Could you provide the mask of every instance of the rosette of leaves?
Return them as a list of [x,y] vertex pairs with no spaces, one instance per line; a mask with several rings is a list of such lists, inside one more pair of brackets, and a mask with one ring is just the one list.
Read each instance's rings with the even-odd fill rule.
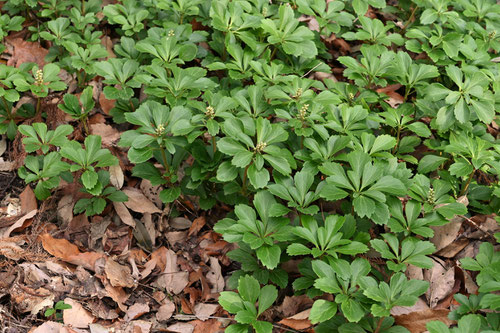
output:
[[[233,324],[227,327],[225,332],[232,333],[247,333],[251,327],[258,333],[271,333],[273,329],[273,325],[269,322],[258,320],[259,316],[274,303],[278,295],[278,292],[275,286],[267,285],[261,289],[258,281],[251,276],[246,275],[239,278],[238,285],[238,293],[227,291],[221,292],[219,298],[219,302],[224,309],[230,313],[235,314],[235,319],[238,324]],[[256,306],[257,301],[258,305]]]
[[207,65],[207,68],[212,71],[219,70],[227,69],[229,77],[236,80],[241,80],[250,78],[252,76],[253,72],[251,65],[251,61],[255,58],[255,53],[251,49],[247,48],[243,48],[237,44],[230,44],[226,47],[227,53],[231,56],[232,60],[219,61],[213,62]]
[[251,249],[256,251],[257,258],[267,269],[275,269],[279,264],[282,252],[279,242],[288,241],[290,234],[289,219],[282,217],[271,217],[271,211],[272,207],[276,202],[275,198],[267,191],[260,191],[255,196],[253,202],[255,209],[247,205],[243,204],[236,205],[234,211],[237,219],[226,218],[218,222],[214,227],[215,231],[222,234],[225,240],[229,242],[242,242],[247,244]]
[[183,24],[186,17],[198,15],[200,9],[199,6],[204,0],[158,0],[154,5],[161,9],[165,10],[172,14],[178,20],[179,24]]
[[[337,258],[341,255],[354,255],[367,252],[369,248],[363,243],[346,238],[340,230],[344,224],[346,218],[336,215],[329,215],[325,220],[323,226],[318,226],[318,222],[311,216],[301,216],[301,227],[297,226],[292,228],[292,233],[296,236],[300,238],[302,242],[294,242],[289,245],[287,249],[287,253],[292,256],[303,255],[310,255],[314,258],[320,258],[326,255]],[[312,244],[312,249],[302,243]]]
[[314,287],[326,293],[335,295],[335,300],[331,301],[320,299],[315,301],[311,309],[309,318],[312,324],[324,322],[332,318],[337,312],[338,305],[339,305],[343,316],[350,322],[358,322],[365,316],[368,311],[366,301],[362,291],[358,286],[360,280],[370,272],[370,265],[366,259],[356,258],[350,263],[345,260],[330,258],[327,262],[320,260],[316,260],[312,261],[312,269],[317,277],[314,281]]
[[116,24],[120,25],[123,32],[126,36],[131,36],[139,32],[144,29],[144,25],[142,22],[148,17],[149,13],[146,9],[137,6],[137,2],[133,0],[125,0],[121,3],[108,5],[103,8],[103,13],[111,24]]
[[77,70],[77,77],[78,83],[80,87],[84,86],[93,76],[95,74],[95,70],[94,63],[99,59],[107,57],[109,55],[106,49],[105,49],[100,45],[88,45],[84,48],[79,46],[73,41],[66,41],[63,45],[65,48],[71,55],[69,58],[72,67]]
[[305,148],[295,153],[294,157],[305,162],[304,163],[302,169],[315,174],[320,170],[317,168],[326,162],[332,162],[337,159],[339,153],[350,144],[351,140],[348,136],[342,136],[332,135],[325,141],[311,137],[304,139],[303,144]]
[[[188,135],[193,128],[185,127],[185,123],[180,120],[190,119],[191,115],[190,111],[184,107],[178,106],[171,109],[167,106],[154,101],[146,101],[138,108],[134,112],[126,113],[125,118],[130,124],[137,125],[137,129],[127,131],[123,133],[118,144],[123,147],[129,147],[128,154],[129,160],[136,165],[133,170],[133,175],[150,180],[153,185],[169,185],[169,188],[162,191],[159,197],[165,202],[173,202],[180,194],[180,188],[172,185],[177,182],[177,173],[174,167],[179,165],[184,157],[184,152],[177,148],[186,146],[187,140],[181,135]],[[164,166],[162,171],[155,167],[153,163],[149,161],[153,158]]]
[[19,132],[25,136],[22,140],[26,153],[31,153],[40,150],[43,154],[47,154],[51,146],[60,148],[68,142],[67,136],[73,132],[73,126],[64,124],[57,126],[55,130],[48,130],[46,123],[34,123],[31,125],[19,125]]
[[373,89],[376,86],[386,87],[387,83],[385,77],[389,73],[392,62],[393,64],[394,53],[382,46],[370,45],[372,46],[364,45],[361,48],[361,54],[362,56],[359,61],[352,57],[343,56],[336,59],[346,67],[344,74],[349,80],[354,80],[357,86]]
[[113,186],[109,186],[110,182],[110,176],[108,171],[104,170],[97,171],[98,178],[97,183],[101,185],[96,189],[89,190],[85,187],[80,190],[84,193],[90,194],[91,198],[83,198],[77,201],[73,209],[74,214],[79,214],[84,212],[88,216],[101,214],[105,208],[108,200],[114,202],[123,202],[128,200],[127,195]]
[[445,31],[441,25],[433,25],[432,28],[425,26],[419,26],[408,30],[404,37],[408,38],[405,43],[406,50],[419,54],[425,52],[434,63],[439,64],[446,64],[450,58],[454,58],[458,56],[463,39],[463,35],[459,32],[446,29]]
[[483,298],[489,294],[483,293],[476,295],[472,294],[468,297],[462,294],[456,293],[454,299],[461,305],[449,313],[448,317],[453,320],[458,321],[462,318],[470,315],[474,315],[481,320],[481,332],[495,332],[500,330],[500,314],[497,312],[491,312],[488,310],[484,309],[481,303]]
[[30,90],[33,94],[39,98],[47,97],[49,90],[60,91],[66,89],[66,85],[58,75],[60,71],[60,67],[52,63],[47,64],[41,69],[36,65],[29,69],[25,67],[23,69],[27,70],[31,69],[32,75],[26,75],[22,78],[15,78],[14,83],[19,91],[26,91]]
[[331,201],[335,201],[343,199],[348,196],[351,198],[353,210],[361,217],[367,217],[379,224],[385,224],[389,219],[389,211],[386,202],[386,196],[405,196],[407,190],[406,185],[399,179],[386,173],[386,166],[382,163],[372,163],[372,159],[367,153],[357,150],[348,154],[345,159],[349,164],[351,169],[346,171],[343,166],[338,163],[332,162],[326,162],[319,168],[322,173],[327,176],[326,183],[321,189],[320,196]]
[[89,131],[87,121],[89,114],[93,109],[95,104],[93,98],[93,87],[88,87],[80,94],[79,98],[75,95],[69,94],[65,94],[63,98],[64,103],[58,104],[58,108],[62,110],[72,118],[81,122],[87,135],[89,134]]
[[394,27],[393,22],[388,22],[384,25],[381,20],[375,19],[371,19],[365,16],[360,16],[358,19],[361,24],[361,28],[356,32],[347,32],[342,35],[343,38],[347,40],[355,40],[366,41],[371,44],[389,46],[393,43],[397,45],[401,45],[404,43],[404,39],[400,34],[396,33],[389,34],[388,31]]
[[267,42],[275,47],[271,56],[272,61],[279,45],[284,53],[298,57],[311,58],[315,57],[318,53],[314,40],[314,34],[311,30],[304,26],[299,26],[299,22],[295,17],[293,9],[288,5],[280,5],[278,12],[278,19],[263,19],[261,22],[261,27],[267,35]]
[[96,135],[88,135],[84,141],[84,148],[78,141],[69,141],[61,148],[60,152],[61,156],[73,162],[70,168],[71,172],[81,171],[82,172],[80,180],[85,189],[85,191],[93,195],[100,195],[105,185],[101,182],[102,178],[100,178],[97,172],[97,169],[118,164],[118,159],[110,153],[109,149],[101,149],[101,137]]
[[265,188],[270,178],[269,172],[264,166],[265,161],[276,171],[285,176],[291,174],[291,169],[296,167],[294,158],[286,148],[280,148],[279,143],[287,140],[288,134],[280,124],[271,124],[269,120],[260,117],[256,119],[246,118],[237,119],[233,118],[227,119],[224,123],[222,129],[226,136],[217,142],[217,146],[220,151],[225,154],[232,157],[230,161],[226,161],[221,164],[217,172],[217,180],[226,182],[234,180],[238,175],[239,170],[244,169],[242,190],[246,190],[246,182],[247,176],[254,189]]
[[383,239],[374,239],[370,241],[372,248],[381,254],[382,258],[387,259],[387,268],[394,272],[405,271],[409,263],[418,267],[430,269],[433,265],[432,260],[427,255],[434,253],[436,249],[433,243],[415,238],[411,237],[407,237],[401,243],[396,235],[390,234],[382,234]]
[[343,10],[345,6],[343,2],[335,2],[329,3],[319,0],[310,1],[304,0],[297,0],[298,10],[303,14],[313,16],[319,24],[319,35],[329,37],[332,33],[336,34],[340,32],[341,27],[351,27],[355,17],[349,13]]
[[133,88],[139,88],[141,85],[137,77],[140,72],[139,63],[133,60],[118,58],[110,58],[109,60],[94,63],[94,70],[106,79],[102,82],[108,85],[104,87],[103,91],[107,99],[123,99],[128,100],[134,96]]
[[6,133],[9,139],[13,140],[16,134],[17,127],[15,119],[16,115],[12,113],[13,103],[19,101],[20,95],[15,86],[14,81],[19,80],[23,81],[23,77],[20,73],[20,70],[17,68],[0,64],[0,96],[1,100],[0,105],[0,134]]
[[22,24],[25,20],[25,18],[21,16],[11,16],[7,14],[5,14],[0,16],[0,52],[4,53],[2,52],[6,49],[2,42],[4,38],[8,35],[9,31],[20,31],[22,28]]
[[492,92],[488,89],[489,83],[488,77],[480,71],[465,73],[458,67],[451,65],[446,67],[446,72],[448,76],[457,87],[457,90],[452,90],[439,83],[434,83],[429,86],[427,90],[427,97],[433,101],[440,101],[444,100],[445,105],[440,108],[435,119],[436,126],[442,131],[448,131],[458,120],[458,124],[464,124],[470,121],[478,120],[486,124],[490,124],[495,116],[494,98]]

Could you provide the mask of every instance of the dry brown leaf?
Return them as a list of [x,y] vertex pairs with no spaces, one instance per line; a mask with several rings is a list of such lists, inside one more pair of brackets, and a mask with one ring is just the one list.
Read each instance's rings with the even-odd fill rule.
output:
[[126,312],[128,308],[127,307],[124,303],[128,300],[129,296],[123,289],[122,287],[114,287],[109,283],[107,279],[102,279],[105,289],[108,294],[108,296],[112,298],[117,304],[120,309],[124,312]]
[[186,271],[180,271],[177,262],[177,255],[170,249],[166,251],[166,262],[165,269],[155,283],[159,287],[163,288],[169,292],[176,295],[180,293],[188,284],[189,273]]
[[35,210],[37,210],[38,206],[37,205],[37,201],[34,193],[30,186],[28,185],[19,196],[21,203],[21,214],[26,214]]
[[295,315],[301,311],[312,306],[313,302],[307,295],[301,295],[297,296],[285,296],[285,297],[281,305],[276,309],[286,318],[291,317]]
[[14,241],[10,241],[11,237],[6,239],[0,239],[0,255],[2,255],[9,259],[14,260],[16,261],[20,259],[25,255],[25,251]]
[[90,126],[90,130],[91,134],[101,136],[103,146],[106,147],[112,146],[120,137],[120,132],[111,126],[106,124],[101,123],[97,123],[95,124],[91,124]]
[[65,325],[71,325],[71,327],[80,328],[87,328],[89,324],[93,323],[95,320],[94,316],[91,315],[90,312],[83,308],[81,304],[70,298],[65,298],[64,303],[71,305],[71,309],[67,309],[63,311],[63,321]]
[[425,270],[424,275],[424,279],[430,283],[430,285],[425,295],[431,308],[435,307],[439,301],[443,299],[450,294],[455,284],[455,271],[453,266],[449,267],[446,263],[439,260],[440,259],[435,258],[433,267],[429,270]]
[[210,316],[214,314],[218,308],[218,304],[213,304],[199,303],[195,305],[194,309],[194,313],[197,318],[203,321],[204,321],[208,320]]
[[211,292],[214,293],[218,293],[223,291],[225,286],[225,282],[223,276],[222,277],[221,267],[217,258],[213,257],[210,257],[210,269],[206,276],[207,281],[212,285]]
[[124,183],[124,175],[122,170],[119,164],[115,165],[113,165],[109,167],[110,179],[110,183],[118,189],[122,188],[122,187]]
[[175,305],[170,299],[166,299],[162,305],[161,305],[156,314],[156,318],[159,322],[166,321],[171,318],[171,317],[175,310]]
[[131,275],[131,271],[129,267],[120,264],[110,258],[107,258],[105,266],[105,271],[106,275],[110,282],[113,287],[124,287],[131,288],[135,286],[134,280]]
[[430,321],[439,320],[443,322],[448,326],[449,326],[454,322],[447,318],[449,311],[447,310],[436,310],[428,309],[422,311],[414,312],[404,315],[394,316],[396,324],[402,326],[406,328],[412,333],[419,333],[427,331],[426,324]]
[[278,323],[289,327],[296,330],[303,330],[308,328],[312,326],[312,325],[309,319],[308,320],[310,313],[311,309],[308,309],[288,318],[283,319],[280,321]]
[[59,333],[63,326],[61,323],[51,321],[47,321],[30,332],[31,333]]
[[206,223],[206,220],[204,216],[199,216],[201,217],[196,218],[193,222],[189,229],[188,234],[188,236],[191,236],[197,234]]
[[192,333],[194,329],[194,326],[188,323],[186,323],[178,322],[174,324],[167,327],[168,330],[172,332],[185,333]]
[[193,325],[194,329],[193,333],[219,333],[224,331],[222,327],[222,322],[217,319],[210,319],[206,321],[196,320],[190,321],[189,324]]
[[72,264],[76,265],[80,265],[90,270],[94,271],[96,261],[101,258],[105,258],[105,254],[94,252],[80,252],[76,246],[65,239],[57,239],[53,238],[50,234],[46,233],[39,236],[42,242],[43,248],[49,253],[59,259]]
[[115,107],[116,100],[108,99],[105,97],[104,93],[101,93],[99,96],[99,103],[103,112],[108,115],[109,115],[110,110]]
[[444,248],[450,244],[456,239],[460,229],[461,229],[464,219],[460,217],[456,217],[451,219],[449,223],[441,226],[431,226],[434,232],[434,236],[429,240],[434,244],[436,248],[436,252]]
[[57,212],[58,218],[62,221],[64,225],[68,225],[73,218],[73,208],[74,204],[73,197],[72,195],[64,195],[58,203]]
[[394,85],[389,85],[383,88],[380,88],[376,90],[378,93],[382,93],[386,94],[389,98],[385,100],[392,108],[397,108],[398,106],[404,102],[404,97],[400,95],[400,94],[395,91],[401,88],[401,84],[392,84]]
[[391,315],[396,316],[400,315],[404,315],[415,312],[420,312],[425,310],[430,309],[426,302],[420,298],[419,297],[417,301],[414,306],[408,307],[396,306],[391,309]]
[[1,135],[3,136],[0,136],[0,155],[1,157],[6,150],[7,148],[7,143],[5,135]]
[[113,43],[110,37],[108,36],[103,36],[101,39],[101,45],[105,47],[108,53],[108,58],[115,58],[116,56],[113,51]]
[[36,215],[37,211],[38,210],[34,210],[29,212],[20,218],[13,224],[9,227],[2,230],[0,230],[0,239],[4,239],[9,237],[11,233],[12,232],[16,229],[21,228],[23,227],[26,221],[32,218]]
[[11,44],[13,48],[12,56],[7,62],[7,66],[12,66],[19,67],[22,63],[29,62],[33,62],[37,63],[40,67],[45,64],[44,57],[48,54],[48,50],[40,46],[39,42],[32,42],[26,41],[21,38],[11,38],[7,37],[4,42]]
[[113,202],[113,206],[115,210],[115,211],[120,218],[123,223],[132,227],[133,228],[135,228],[136,224],[136,222],[123,202]]
[[15,169],[16,167],[16,163],[13,161],[6,161],[2,158],[0,156],[0,171],[11,171]]
[[148,304],[142,303],[136,303],[131,306],[128,309],[124,318],[125,321],[129,321],[134,320],[147,313],[151,310]]
[[171,219],[169,223],[170,226],[175,229],[182,230],[188,229],[191,227],[192,223],[189,219],[182,217],[176,217],[172,219]]
[[131,187],[127,187],[122,190],[128,197],[128,201],[124,203],[128,208],[136,212],[141,213],[161,213],[161,210],[143,194],[140,190]]
[[169,232],[165,233],[165,237],[167,238],[169,244],[173,246],[174,245],[178,243],[182,243],[186,240],[188,232],[186,231],[171,231],[173,232]]

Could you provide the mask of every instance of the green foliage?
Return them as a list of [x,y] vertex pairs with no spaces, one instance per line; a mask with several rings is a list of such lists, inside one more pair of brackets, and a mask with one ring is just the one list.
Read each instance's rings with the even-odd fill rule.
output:
[[[309,318],[318,332],[405,332],[390,314],[394,306],[412,306],[428,287],[424,281],[409,280],[403,275],[409,264],[426,269],[432,268],[434,226],[444,226],[457,216],[468,218],[478,214],[497,214],[500,210],[500,150],[498,130],[500,103],[500,33],[500,6],[493,0],[421,0],[393,2],[382,0],[327,1],[206,0],[125,0],[102,6],[102,1],[9,0],[4,2],[0,19],[0,40],[24,27],[29,39],[50,47],[42,68],[30,62],[15,67],[0,64],[0,134],[7,134],[10,148],[20,139],[27,155],[18,175],[33,187],[39,201],[58,194],[60,180],[77,185],[82,193],[74,208],[75,214],[101,215],[109,203],[128,200],[125,194],[110,184],[109,166],[117,165],[119,155],[128,179],[147,180],[160,188],[159,198],[175,213],[179,203],[190,200],[197,214],[214,218],[208,224],[227,241],[237,245],[226,255],[236,263],[227,285],[239,292],[222,291],[220,303],[238,322],[228,327],[227,332],[270,332],[273,326],[261,314],[277,300],[277,286],[289,293],[304,294],[314,300]],[[493,237],[488,237],[476,257],[461,259],[460,268],[473,272],[479,286],[479,295],[454,295],[460,306],[449,315],[459,325],[450,329],[439,323],[428,323],[429,332],[498,331],[499,285],[498,261]],[[117,146],[102,148],[103,139],[90,133],[88,122],[95,113],[102,113],[107,122],[122,132]],[[82,123],[74,129],[54,114],[56,105],[70,121]],[[115,102],[108,114],[103,106],[106,98]],[[290,262],[297,262],[297,270],[289,274]],[[377,266],[366,259],[376,256]],[[19,16],[30,12],[29,21]]]

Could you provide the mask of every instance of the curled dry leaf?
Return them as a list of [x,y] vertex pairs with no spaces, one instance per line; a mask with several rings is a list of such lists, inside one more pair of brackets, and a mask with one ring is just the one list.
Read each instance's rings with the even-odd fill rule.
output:
[[210,269],[206,276],[207,281],[212,285],[211,293],[218,293],[223,291],[225,286],[225,282],[224,279],[222,275],[221,267],[216,257],[210,257]]
[[71,243],[65,239],[59,239],[53,238],[50,234],[46,233],[39,236],[42,242],[42,245],[45,250],[52,255],[61,260],[75,265],[80,265],[90,270],[94,271],[96,261],[101,258],[105,258],[105,254],[94,252],[80,252],[77,246]]
[[120,309],[124,312],[126,312],[128,308],[125,304],[129,297],[129,295],[124,291],[122,287],[114,287],[106,280],[108,279],[102,279],[105,289],[108,294],[108,296],[114,300],[117,304]]
[[311,309],[307,309],[293,316],[283,319],[280,321],[278,323],[289,327],[296,330],[303,330],[308,328],[312,326],[312,325],[309,319],[308,320],[310,313]]
[[141,213],[161,213],[161,210],[143,194],[140,190],[131,187],[127,187],[122,190],[128,197],[128,201],[124,203],[128,208],[136,212]]
[[65,325],[69,325],[75,328],[86,328],[95,321],[94,315],[93,317],[90,312],[83,308],[81,304],[74,300],[70,298],[63,299],[65,304],[71,305],[71,308],[63,311],[63,321]]
[[16,222],[9,227],[2,230],[0,230],[0,239],[4,239],[9,237],[11,233],[12,232],[16,229],[21,228],[24,226],[27,221],[35,216],[37,212],[37,210],[36,209],[27,213],[16,221]]
[[191,236],[197,234],[203,227],[206,223],[206,220],[204,216],[200,216],[193,221],[191,226],[190,227],[188,232],[188,236]]
[[109,281],[113,287],[125,287],[130,288],[135,286],[135,282],[131,275],[131,271],[129,267],[120,264],[110,258],[107,258],[106,263],[104,268],[107,277]]

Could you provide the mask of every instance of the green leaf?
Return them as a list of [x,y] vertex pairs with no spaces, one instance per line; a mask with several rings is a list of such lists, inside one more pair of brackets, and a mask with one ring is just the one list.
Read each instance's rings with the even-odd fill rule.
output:
[[256,250],[257,258],[261,261],[263,265],[269,269],[273,269],[277,267],[279,263],[281,254],[281,250],[279,246],[278,245],[274,245],[272,246],[263,246],[259,248]]
[[87,170],[82,174],[81,178],[83,185],[88,189],[90,189],[94,187],[97,183],[98,179],[98,175],[96,172],[88,170]]
[[261,289],[260,294],[258,300],[258,315],[262,314],[262,313],[272,305],[277,298],[278,294],[278,292],[275,286],[271,285],[266,285]]
[[443,163],[447,160],[447,158],[434,155],[425,155],[420,161],[418,167],[418,172],[424,174],[435,170]]
[[258,281],[254,277],[246,275],[239,278],[238,283],[238,291],[242,299],[251,303],[255,303],[259,296],[260,289],[260,285]]
[[329,301],[320,299],[315,301],[312,307],[310,312],[309,319],[313,325],[314,324],[324,322],[332,318],[336,314],[337,310],[337,304]]

